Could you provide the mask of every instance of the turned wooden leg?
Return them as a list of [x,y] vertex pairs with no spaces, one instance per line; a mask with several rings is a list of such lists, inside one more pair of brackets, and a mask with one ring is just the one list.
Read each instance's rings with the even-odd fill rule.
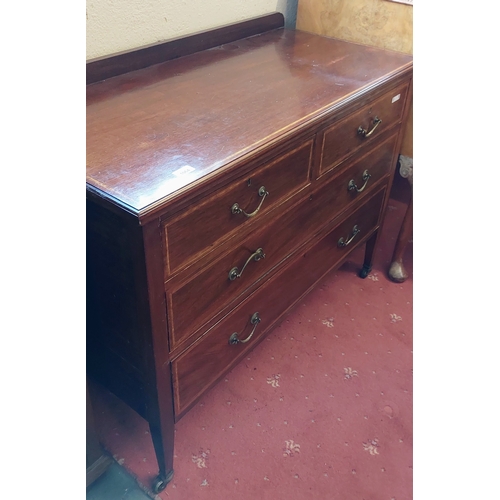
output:
[[392,258],[392,262],[389,269],[389,276],[392,281],[400,283],[404,282],[408,278],[408,274],[403,264],[404,253],[407,245],[411,237],[413,228],[413,219],[412,215],[413,211],[412,196],[411,197],[399,233]]

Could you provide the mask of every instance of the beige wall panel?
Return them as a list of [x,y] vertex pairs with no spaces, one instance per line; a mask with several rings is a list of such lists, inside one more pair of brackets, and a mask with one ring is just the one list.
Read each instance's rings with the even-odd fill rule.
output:
[[[299,0],[298,6],[296,28],[301,30],[350,41],[411,54],[413,53],[413,6],[382,0]],[[413,113],[411,108],[409,114],[401,154],[406,156],[413,157],[413,130],[412,121]]]
[[289,24],[295,21],[295,2],[288,0],[254,0],[250,1],[240,0],[129,0],[125,1],[111,0],[86,0],[86,33],[87,61],[99,57],[110,55],[115,53],[169,40],[201,31],[211,29],[278,11],[285,15],[285,23]]
[[352,41],[407,53],[413,53],[413,6],[382,0],[299,0],[297,19],[297,29],[303,30]]

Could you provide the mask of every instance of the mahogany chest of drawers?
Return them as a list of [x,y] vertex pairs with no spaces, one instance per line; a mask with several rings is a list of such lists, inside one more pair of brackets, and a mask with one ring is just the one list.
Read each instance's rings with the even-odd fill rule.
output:
[[174,424],[209,389],[243,358],[325,274],[341,265],[353,248],[366,244],[362,278],[369,273],[402,138],[401,125],[407,113],[412,77],[412,57],[279,27],[87,85],[87,371],[148,420],[161,472],[153,489],[161,491],[172,477]]

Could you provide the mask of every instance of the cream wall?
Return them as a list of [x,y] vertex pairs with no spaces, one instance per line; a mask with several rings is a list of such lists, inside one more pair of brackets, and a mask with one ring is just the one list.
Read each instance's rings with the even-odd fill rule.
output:
[[191,34],[200,31],[209,29],[278,11],[285,15],[285,23],[287,27],[294,27],[296,18],[297,0],[87,0],[86,47],[88,60]]

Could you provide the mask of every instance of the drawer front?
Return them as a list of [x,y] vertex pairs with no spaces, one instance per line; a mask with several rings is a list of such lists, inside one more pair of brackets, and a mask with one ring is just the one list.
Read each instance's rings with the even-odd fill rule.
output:
[[[394,156],[394,150],[397,136],[393,135],[368,154],[358,160],[344,172],[324,186],[317,194],[293,207],[268,226],[251,234],[244,242],[235,242],[235,249],[215,262],[189,281],[176,288],[169,282],[166,292],[168,307],[170,342],[171,351],[205,324],[218,312],[235,300],[281,262],[295,250],[331,221],[351,203],[370,191],[371,187],[389,172]],[[363,176],[367,171],[369,176],[365,181]],[[239,277],[234,276],[241,273]]]
[[243,178],[239,179],[212,196],[165,223],[164,230],[167,252],[166,260],[167,266],[167,274],[173,274],[183,266],[187,265],[229,237],[237,230],[254,220],[262,219],[264,215],[282,202],[291,197],[310,183],[310,172],[313,140],[311,139],[299,147],[256,169]]
[[203,270],[188,282],[175,289],[175,283],[167,282],[166,291],[168,310],[170,341],[170,349],[174,350],[182,341],[193,334],[216,314],[259,281],[317,231],[326,221],[314,216],[315,203],[306,197],[298,204],[291,208],[265,227],[251,233],[244,241],[234,238],[235,248]]
[[[336,265],[358,244],[365,240],[378,225],[380,212],[385,192],[384,188],[359,208],[311,249],[293,261],[267,282],[218,323],[210,331],[172,361],[175,412],[177,419],[194,404],[197,398],[240,361],[243,357],[289,308],[327,272]],[[230,339],[236,333],[237,338],[248,342],[242,343],[230,344]],[[359,233],[352,239],[353,226],[358,227]],[[338,244],[341,238],[346,245]]]
[[352,202],[361,198],[382,179],[391,172],[397,160],[397,154],[395,148],[398,137],[396,133],[363,155],[355,159],[352,164],[336,175],[318,191],[317,196],[319,201],[317,210],[323,212],[326,218],[328,212],[341,212]]
[[[358,149],[380,137],[382,133],[390,128],[401,120],[408,90],[408,83],[394,89],[327,129],[320,140],[322,153],[319,173],[320,175],[333,169]],[[381,120],[378,124],[377,120]]]

